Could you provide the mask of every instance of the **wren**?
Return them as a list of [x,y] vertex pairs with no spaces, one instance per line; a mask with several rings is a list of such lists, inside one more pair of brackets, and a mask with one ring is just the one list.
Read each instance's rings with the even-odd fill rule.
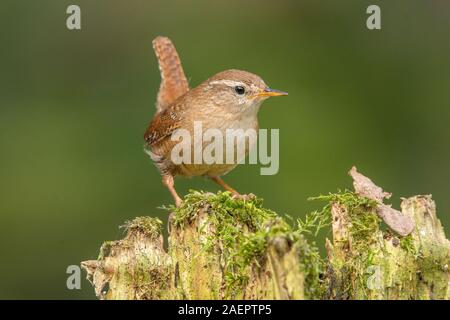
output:
[[[181,176],[187,177],[200,176],[208,177],[236,197],[247,197],[238,192],[223,181],[221,177],[236,167],[238,163],[199,163],[192,161],[188,163],[176,163],[171,156],[171,151],[178,142],[170,137],[179,129],[184,129],[193,132],[194,122],[200,121],[205,129],[217,129],[224,133],[228,129],[251,129],[258,130],[258,122],[257,115],[262,102],[269,97],[286,95],[288,93],[269,88],[260,77],[250,72],[232,69],[220,72],[213,76],[194,88],[190,89],[177,52],[170,39],[163,37],[158,37],[153,40],[153,47],[158,61],[161,77],[161,82],[157,98],[156,107],[157,111],[150,123],[144,135],[145,141],[145,149],[160,172],[162,177],[162,183],[167,187],[174,199],[176,206],[180,206],[182,202],[174,187],[174,176]],[[245,153],[247,154],[252,146],[246,144]]]

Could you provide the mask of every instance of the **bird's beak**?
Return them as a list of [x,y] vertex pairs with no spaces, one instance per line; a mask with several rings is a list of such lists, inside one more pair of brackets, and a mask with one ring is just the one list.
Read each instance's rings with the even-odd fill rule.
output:
[[259,97],[269,97],[278,96],[282,96],[289,95],[287,94],[289,93],[278,90],[269,88],[265,88],[265,89],[261,91],[261,92],[256,95]]

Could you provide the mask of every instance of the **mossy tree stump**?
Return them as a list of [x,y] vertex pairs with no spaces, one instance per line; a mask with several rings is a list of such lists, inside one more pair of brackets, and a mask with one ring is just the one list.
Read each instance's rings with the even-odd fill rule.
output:
[[[312,213],[296,223],[289,223],[272,211],[263,208],[261,199],[247,201],[233,198],[227,193],[210,194],[193,191],[185,197],[183,205],[179,208],[170,208],[169,235],[166,249],[161,231],[162,223],[158,218],[139,217],[125,224],[126,234],[123,240],[104,242],[98,259],[82,262],[97,295],[101,299],[448,299],[448,266],[450,254],[450,244],[436,215],[435,206],[430,196],[418,196],[403,200],[401,213],[382,203],[386,193],[352,168],[351,174],[354,180],[355,192],[346,191],[315,198],[327,202],[323,209]],[[321,258],[315,245],[308,241],[319,229],[331,225],[332,240],[326,240],[327,259]]]

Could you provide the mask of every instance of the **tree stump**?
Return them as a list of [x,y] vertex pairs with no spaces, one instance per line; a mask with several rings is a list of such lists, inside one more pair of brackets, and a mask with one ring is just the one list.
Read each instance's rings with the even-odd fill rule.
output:
[[[346,191],[313,198],[326,201],[325,207],[294,223],[263,207],[260,199],[245,200],[235,199],[226,191],[215,194],[192,191],[186,196],[180,208],[168,208],[171,213],[168,222],[169,234],[165,249],[161,222],[158,218],[139,217],[125,224],[126,234],[122,240],[104,242],[101,248],[98,259],[81,262],[99,299],[357,299],[448,299],[450,243],[446,238],[431,196],[416,196],[403,200],[400,212],[383,203],[388,194],[353,168],[350,173],[354,180],[355,192]],[[317,247],[310,241],[311,235],[331,225],[332,240],[326,239],[327,258],[321,258]]]

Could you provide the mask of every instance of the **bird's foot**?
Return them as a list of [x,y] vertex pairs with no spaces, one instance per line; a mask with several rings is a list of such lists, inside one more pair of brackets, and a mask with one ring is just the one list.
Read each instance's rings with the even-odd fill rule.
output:
[[252,193],[248,194],[244,194],[234,193],[232,195],[232,199],[237,199],[247,201],[251,201],[256,199],[256,196]]
[[183,202],[183,200],[179,197],[178,197],[173,200],[175,200],[175,204],[177,208],[181,207],[181,206]]

